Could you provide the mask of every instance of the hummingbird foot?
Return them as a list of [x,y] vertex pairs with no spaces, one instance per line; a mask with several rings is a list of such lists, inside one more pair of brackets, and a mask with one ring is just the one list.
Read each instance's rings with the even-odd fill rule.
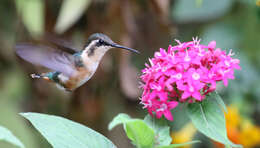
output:
[[36,79],[42,78],[42,76],[38,74],[32,74],[30,75],[33,79],[38,78]]

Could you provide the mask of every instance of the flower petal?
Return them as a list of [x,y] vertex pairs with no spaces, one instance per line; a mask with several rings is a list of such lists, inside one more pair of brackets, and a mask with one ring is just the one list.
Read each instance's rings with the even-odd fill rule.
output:
[[168,110],[167,109],[164,113],[165,118],[171,121],[173,120],[173,117],[170,111]]

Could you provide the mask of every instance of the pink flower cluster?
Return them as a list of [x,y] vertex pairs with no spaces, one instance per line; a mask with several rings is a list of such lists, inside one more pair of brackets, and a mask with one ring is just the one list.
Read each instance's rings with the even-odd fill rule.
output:
[[224,85],[228,86],[228,79],[234,79],[234,69],[240,69],[239,60],[231,57],[233,54],[231,49],[228,54],[219,48],[216,48],[216,42],[212,41],[207,45],[201,45],[199,40],[193,38],[193,41],[181,43],[181,42],[177,40],[175,41],[179,44],[175,46],[169,46],[167,51],[161,48],[160,51],[154,53],[154,58],[149,59],[150,65],[145,64],[146,68],[142,70],[142,74],[141,78],[143,82],[141,86],[144,90],[142,95],[141,102],[151,115],[155,113],[157,118],[159,118],[163,115],[169,120],[173,120],[173,118],[170,111],[177,106],[179,102],[187,102],[192,103],[198,101],[202,101],[207,93],[214,91],[216,88],[216,82],[223,81]]

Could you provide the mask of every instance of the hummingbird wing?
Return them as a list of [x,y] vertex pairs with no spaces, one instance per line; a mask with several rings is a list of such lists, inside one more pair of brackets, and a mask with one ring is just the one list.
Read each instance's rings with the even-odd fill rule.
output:
[[46,34],[45,37],[46,40],[51,43],[61,48],[67,52],[73,54],[80,51],[78,50],[80,49],[75,48],[72,43],[68,41],[58,37],[51,34]]
[[26,43],[22,43],[24,44],[17,44],[15,48],[16,48],[16,52],[18,56],[31,63],[37,65],[41,65],[52,70],[60,72],[68,76],[69,76],[73,75],[76,71],[75,66],[75,58],[71,54],[58,50],[56,50],[50,47],[42,45],[37,45]]

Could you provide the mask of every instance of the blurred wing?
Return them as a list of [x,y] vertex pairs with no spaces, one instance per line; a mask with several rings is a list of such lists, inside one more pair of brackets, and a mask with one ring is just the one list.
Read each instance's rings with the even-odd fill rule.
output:
[[79,50],[78,49],[74,47],[72,43],[68,41],[55,36],[50,34],[46,34],[45,37],[46,40],[51,43],[61,48],[67,52],[73,54],[77,52],[79,52]]
[[76,71],[74,65],[74,59],[73,55],[58,50],[54,50],[53,48],[42,45],[24,44],[17,44],[15,48],[16,48],[16,51],[17,55],[18,55],[25,60],[33,64],[40,65],[46,67],[55,71],[61,72],[68,76],[69,76],[73,75]]

